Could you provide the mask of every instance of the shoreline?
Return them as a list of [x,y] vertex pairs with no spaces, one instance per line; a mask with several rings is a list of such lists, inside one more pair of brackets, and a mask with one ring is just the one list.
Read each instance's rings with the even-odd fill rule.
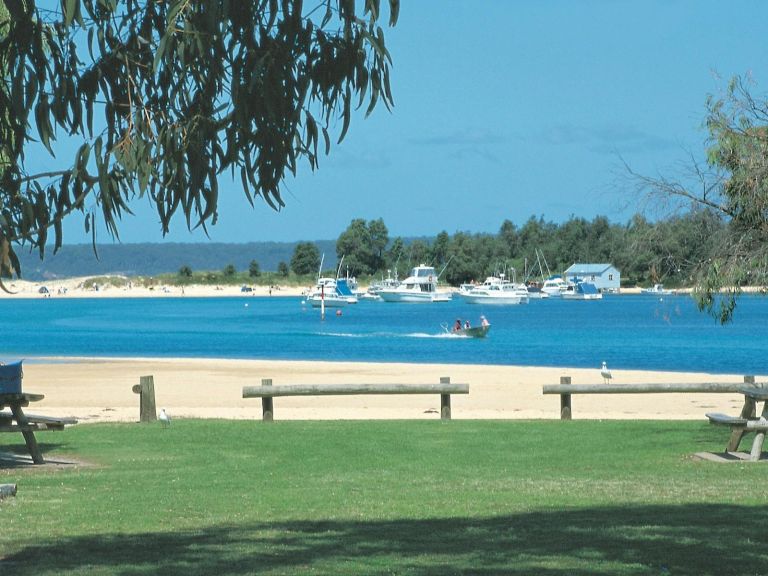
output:
[[[173,418],[209,418],[262,420],[260,399],[242,399],[242,386],[257,385],[264,378],[272,378],[274,385],[307,384],[380,383],[422,384],[439,382],[440,377],[449,376],[452,382],[470,384],[469,395],[455,395],[451,398],[453,419],[559,419],[559,396],[542,394],[542,385],[559,383],[561,376],[571,376],[573,384],[602,382],[598,369],[509,366],[262,360],[111,358],[83,358],[41,357],[24,365],[23,391],[45,395],[44,400],[30,405],[27,412],[49,416],[73,416],[81,423],[102,422],[137,422],[139,418],[139,397],[132,390],[142,376],[153,375],[157,409],[165,408]],[[671,394],[648,394],[576,395],[573,399],[573,419],[621,419],[706,420],[705,412],[738,413],[744,403],[740,395],[723,393]],[[276,420],[439,419],[440,396],[428,395],[280,397],[274,400]],[[613,370],[613,383],[698,382],[741,382],[743,375],[625,370]]]
[[[81,298],[148,298],[199,297],[246,297],[261,296],[284,297],[300,297],[306,295],[310,287],[247,285],[252,288],[252,292],[241,292],[242,285],[215,285],[161,286],[153,287],[135,286],[126,278],[126,286],[118,287],[108,284],[100,285],[99,290],[83,287],[92,277],[84,277],[58,280],[36,282],[23,280],[5,281],[5,287],[12,293],[2,292],[0,298],[18,299]],[[41,292],[44,287],[47,292]]]
[[[312,291],[313,286],[285,286],[281,285],[269,286],[246,284],[253,291],[241,292],[242,285],[209,285],[191,284],[186,286],[160,285],[154,287],[134,286],[129,278],[120,276],[107,276],[69,278],[46,281],[35,281],[19,280],[5,281],[4,285],[12,293],[2,292],[0,298],[44,299],[53,298],[139,298],[156,297],[160,298],[177,297],[250,297],[258,296],[285,297],[304,297]],[[86,288],[85,284],[95,278],[110,278],[121,278],[126,282],[125,286],[114,286],[110,284],[101,284],[98,289]],[[632,287],[622,289],[614,295],[637,295],[642,293],[642,287]],[[679,295],[687,295],[692,291],[687,288],[674,291]],[[458,292],[458,288],[451,288],[452,293]],[[362,284],[359,289],[363,290],[368,287]]]
[[[162,285],[147,287],[134,285],[129,277],[110,275],[66,278],[44,281],[31,281],[19,279],[3,281],[7,291],[0,292],[0,298],[40,299],[57,298],[142,298],[155,297],[159,298],[188,297],[299,297],[306,296],[313,290],[313,286],[276,285],[270,286],[254,284],[246,284],[252,291],[242,292],[243,285],[209,285],[191,284],[186,286]],[[125,281],[125,286],[115,286],[107,283],[99,285],[98,290],[84,285],[95,278],[119,278]],[[643,294],[643,287],[636,286],[624,288],[609,294],[618,296]],[[745,294],[765,294],[761,287],[746,286],[740,289]],[[672,290],[672,295],[689,296],[693,293],[693,288],[681,288]],[[459,288],[448,288],[455,294]],[[361,284],[360,289],[364,290],[368,286]]]

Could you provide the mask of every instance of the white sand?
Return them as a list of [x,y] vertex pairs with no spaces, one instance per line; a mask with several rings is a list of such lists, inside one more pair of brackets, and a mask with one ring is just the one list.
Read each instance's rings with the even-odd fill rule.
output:
[[[3,292],[1,298],[61,298],[158,297],[171,297],[192,296],[203,297],[226,296],[299,296],[308,291],[310,287],[280,286],[252,286],[254,292],[242,293],[240,285],[223,285],[219,286],[193,285],[183,287],[158,285],[151,288],[136,285],[128,278],[116,277],[120,286],[113,286],[108,283],[100,283],[97,290],[92,287],[93,281],[89,278],[75,278],[34,282],[22,280],[3,281],[9,293]],[[44,287],[47,293],[40,293]]]
[[[45,360],[24,363],[24,391],[45,394],[45,399],[27,408],[30,413],[58,416],[75,416],[82,422],[109,421],[137,421],[139,417],[139,397],[131,391],[143,375],[153,375],[158,412],[163,406],[174,418],[187,417],[242,419],[261,419],[261,399],[242,399],[242,386],[260,384],[262,378],[271,378],[274,384],[373,383],[436,384],[442,376],[449,376],[452,382],[469,383],[470,394],[452,396],[453,419],[559,419],[559,395],[542,395],[543,384],[558,384],[561,376],[571,376],[573,384],[601,382],[599,369],[576,369],[500,366],[243,360],[189,359],[86,359],[57,361]],[[738,393],[694,394],[573,395],[572,400],[574,419],[704,419],[705,412],[714,411],[738,414],[744,400]],[[282,397],[274,399],[275,419],[439,419],[440,398],[436,395]],[[613,370],[613,383],[668,382],[741,382],[743,376]]]

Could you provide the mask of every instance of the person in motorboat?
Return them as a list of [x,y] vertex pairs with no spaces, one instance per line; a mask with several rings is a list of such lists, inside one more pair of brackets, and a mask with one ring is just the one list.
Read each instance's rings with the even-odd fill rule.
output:
[[490,324],[484,315],[481,315],[481,325],[484,327],[490,326]]
[[466,320],[464,324],[464,329],[470,329],[471,327],[470,321],[468,320]]
[[462,327],[462,323],[460,319],[457,319],[455,324],[454,327],[454,332],[456,332],[461,331]]

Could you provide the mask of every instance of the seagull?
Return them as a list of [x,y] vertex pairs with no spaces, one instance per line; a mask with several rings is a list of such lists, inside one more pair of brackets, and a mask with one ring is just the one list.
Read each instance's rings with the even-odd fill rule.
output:
[[605,361],[602,362],[601,373],[602,377],[604,378],[604,382],[607,383],[612,379],[612,374]]
[[170,426],[171,422],[171,418],[170,417],[166,412],[164,408],[162,408],[158,417],[164,428]]

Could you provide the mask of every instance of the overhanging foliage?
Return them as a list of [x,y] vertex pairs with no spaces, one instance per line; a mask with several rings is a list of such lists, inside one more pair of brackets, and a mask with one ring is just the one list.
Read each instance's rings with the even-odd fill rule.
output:
[[[0,22],[0,68],[5,76],[0,88],[0,140],[2,144],[0,186],[0,255],[5,272],[21,272],[13,245],[29,245],[42,255],[52,230],[54,249],[62,246],[62,220],[74,212],[84,213],[85,228],[95,234],[94,220],[98,212],[111,236],[118,237],[118,221],[137,197],[148,197],[158,213],[162,233],[167,233],[174,215],[179,214],[190,228],[216,223],[220,176],[226,173],[239,180],[249,203],[259,196],[276,210],[284,205],[280,189],[286,174],[295,174],[300,162],[317,169],[319,155],[344,138],[354,109],[363,107],[369,115],[379,102],[391,108],[390,60],[380,23],[380,0],[319,0],[306,7],[300,0],[62,0],[57,10],[44,9],[31,0],[0,0],[8,9],[9,21]],[[33,154],[47,153],[51,167],[43,173],[28,173],[24,161]],[[76,138],[80,144],[73,157],[57,157],[59,138]],[[389,0],[389,25],[397,22],[400,1]],[[339,125],[337,138],[330,132]]]
[[706,166],[692,161],[690,183],[665,177],[653,178],[629,172],[641,190],[652,202],[674,206],[682,204],[716,211],[727,223],[727,229],[707,258],[698,262],[695,270],[696,286],[694,293],[700,309],[705,310],[724,323],[731,320],[743,286],[757,287],[764,291],[768,286],[768,98],[754,96],[749,80],[736,76],[729,84],[723,96],[708,98],[705,125],[709,135]]

